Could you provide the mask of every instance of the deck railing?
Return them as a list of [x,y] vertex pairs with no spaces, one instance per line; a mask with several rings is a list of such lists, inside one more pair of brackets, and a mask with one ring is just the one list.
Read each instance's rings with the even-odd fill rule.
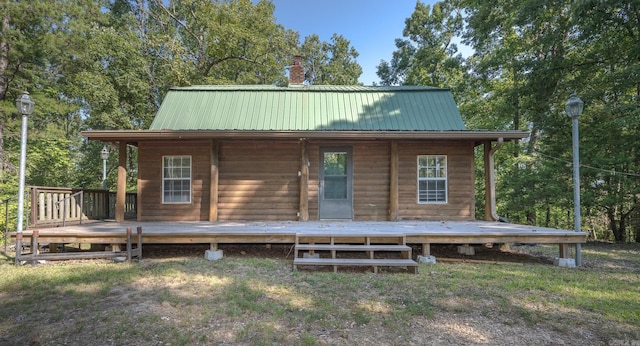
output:
[[[105,190],[93,189],[80,189],[49,187],[30,187],[31,191],[31,220],[30,227],[36,227],[62,225],[68,223],[80,222],[85,219],[92,220],[109,219],[115,217],[115,205],[116,193]],[[137,193],[127,193],[125,201],[125,219],[137,218]]]

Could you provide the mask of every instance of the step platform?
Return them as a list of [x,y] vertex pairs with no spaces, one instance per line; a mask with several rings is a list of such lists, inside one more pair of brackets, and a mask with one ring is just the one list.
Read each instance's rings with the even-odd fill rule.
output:
[[404,234],[366,234],[368,235],[343,233],[337,234],[326,234],[322,233],[316,234],[301,233],[296,235],[293,269],[297,270],[300,265],[309,268],[329,266],[333,267],[333,271],[337,273],[338,267],[371,267],[376,274],[379,267],[403,267],[412,273],[417,273],[418,264],[412,258],[412,248],[406,244],[406,238]]

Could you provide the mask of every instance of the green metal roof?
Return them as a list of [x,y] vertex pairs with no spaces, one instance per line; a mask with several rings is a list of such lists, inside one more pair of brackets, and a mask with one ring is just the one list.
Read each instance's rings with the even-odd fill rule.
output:
[[466,130],[452,95],[448,89],[425,87],[374,87],[352,86],[307,86],[291,87],[257,86],[197,86],[173,88],[168,92],[149,130],[221,130],[254,131],[435,131],[447,131]]

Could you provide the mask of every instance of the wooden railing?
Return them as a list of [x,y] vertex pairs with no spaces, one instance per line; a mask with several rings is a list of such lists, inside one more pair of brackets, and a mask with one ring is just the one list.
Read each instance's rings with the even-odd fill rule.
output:
[[[115,207],[116,193],[105,190],[93,189],[80,189],[49,187],[30,187],[31,191],[31,210],[30,227],[54,226],[71,223],[78,223],[84,220],[90,220],[111,219],[115,217]],[[135,219],[137,216],[137,193],[127,193],[125,201],[125,219]]]

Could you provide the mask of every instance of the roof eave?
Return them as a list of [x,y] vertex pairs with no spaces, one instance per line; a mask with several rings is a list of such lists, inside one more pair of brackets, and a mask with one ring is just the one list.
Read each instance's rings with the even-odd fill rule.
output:
[[455,140],[484,141],[497,140],[501,138],[505,141],[518,140],[528,137],[529,133],[525,131],[481,131],[477,130],[459,131],[246,131],[212,130],[184,131],[176,130],[95,130],[91,131],[83,131],[81,135],[88,139],[109,142],[117,142],[121,141],[132,142],[151,140],[207,139],[333,139],[356,140],[404,139],[441,140]]

